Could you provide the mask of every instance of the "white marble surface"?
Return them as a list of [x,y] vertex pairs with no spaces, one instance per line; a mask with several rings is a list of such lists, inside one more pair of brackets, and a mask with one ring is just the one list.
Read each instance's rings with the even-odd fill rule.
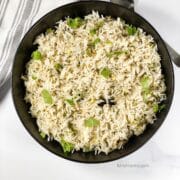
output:
[[[162,126],[149,142],[144,145],[141,149],[130,155],[122,159],[109,163],[93,165],[83,164],[71,162],[58,157],[52,154],[43,148],[38,144],[32,138],[26,131],[19,120],[14,108],[10,91],[0,104],[0,180],[40,180],[57,180],[61,179],[65,180],[69,180],[73,178],[77,179],[79,177],[82,179],[101,179],[105,180],[110,179],[135,179],[139,180],[144,179],[148,180],[161,179],[167,179],[180,180],[180,107],[180,81],[176,79],[180,76],[180,69],[174,66],[176,83],[175,90],[175,95],[171,110]],[[180,52],[180,0],[139,0],[136,6],[136,11],[152,23],[166,41],[173,46],[176,50]],[[55,0],[48,2],[49,4],[48,9],[43,7],[43,3],[42,5],[41,10],[36,18],[37,19],[51,9],[65,3],[65,1]]]

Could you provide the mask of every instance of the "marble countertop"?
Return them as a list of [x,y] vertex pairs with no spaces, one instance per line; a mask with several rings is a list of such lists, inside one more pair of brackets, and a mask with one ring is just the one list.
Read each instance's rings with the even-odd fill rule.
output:
[[[0,179],[3,180],[40,180],[57,180],[61,179],[68,180],[80,177],[87,180],[94,179],[101,179],[105,180],[112,179],[133,179],[137,180],[144,179],[148,180],[157,179],[167,179],[180,180],[180,95],[180,81],[176,79],[180,76],[180,69],[174,66],[175,74],[175,93],[173,103],[170,111],[165,121],[159,130],[144,146],[137,151],[126,157],[109,163],[97,164],[91,164],[91,165],[73,162],[62,159],[49,152],[38,144],[28,133],[22,125],[14,109],[10,90],[0,103]],[[180,53],[180,0],[160,0],[156,1],[148,0],[139,0],[136,5],[136,11],[150,22],[158,31],[167,42]],[[50,10],[62,4],[64,4],[71,1],[48,1],[49,5],[48,8],[44,8],[35,19],[36,20],[41,16]]]

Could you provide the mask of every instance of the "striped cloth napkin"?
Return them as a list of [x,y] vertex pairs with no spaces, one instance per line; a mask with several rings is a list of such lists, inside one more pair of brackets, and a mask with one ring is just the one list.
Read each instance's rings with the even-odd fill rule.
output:
[[0,0],[0,38],[1,36],[0,45],[0,87],[8,80],[11,74],[12,64],[14,57],[15,53],[20,42],[24,35],[27,31],[34,23],[36,21],[45,14],[51,10],[65,4],[72,2],[74,0]]

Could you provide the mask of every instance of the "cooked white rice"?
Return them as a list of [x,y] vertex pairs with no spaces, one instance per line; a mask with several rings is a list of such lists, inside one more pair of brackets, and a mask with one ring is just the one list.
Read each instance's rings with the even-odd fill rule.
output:
[[[30,113],[37,119],[37,123],[40,132],[46,134],[49,140],[63,141],[69,143],[73,146],[72,151],[77,151],[81,149],[84,151],[93,150],[97,153],[103,152],[107,154],[113,150],[122,148],[132,135],[140,135],[145,130],[147,123],[153,123],[156,119],[156,111],[154,107],[166,98],[164,78],[161,71],[160,56],[157,51],[157,46],[152,37],[148,35],[141,29],[137,27],[137,32],[133,35],[129,35],[127,31],[128,25],[120,18],[114,19],[107,17],[100,16],[97,12],[93,12],[85,17],[85,22],[78,28],[73,29],[67,25],[67,20],[58,22],[56,30],[39,35],[35,41],[42,56],[41,60],[36,60],[32,58],[27,64],[27,70],[23,78],[25,82],[26,90],[26,95],[25,100],[31,104]],[[47,103],[41,94],[43,90],[48,91],[51,97],[52,102]],[[90,118],[94,118],[98,123],[91,127],[85,126],[85,121]],[[102,75],[102,68],[107,68],[110,74],[107,78]],[[142,85],[143,77],[146,81],[148,91],[144,91]],[[90,33],[93,28],[98,26],[98,24],[102,24],[96,30],[94,34]],[[58,70],[54,67],[57,63],[62,67]],[[98,41],[93,47],[92,42],[98,39]],[[73,101],[68,104],[67,99]],[[110,99],[114,102],[108,103]],[[119,51],[123,53],[114,53]]]

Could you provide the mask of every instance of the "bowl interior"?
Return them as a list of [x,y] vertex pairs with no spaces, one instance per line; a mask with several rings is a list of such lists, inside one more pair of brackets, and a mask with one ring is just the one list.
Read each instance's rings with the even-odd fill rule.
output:
[[[23,124],[27,130],[32,136],[35,139],[43,146],[50,151],[57,155],[67,159],[81,162],[94,163],[110,161],[123,157],[135,151],[151,138],[160,126],[164,120],[169,110],[172,100],[174,89],[174,79],[172,65],[169,55],[163,42],[159,35],[149,23],[141,17],[135,13],[121,6],[106,2],[101,2],[99,1],[95,2],[78,2],[66,5],[58,8],[52,11],[40,19],[27,33],[21,42],[16,54],[13,66],[12,79],[12,91],[14,103],[18,114]],[[92,10],[98,11],[101,14],[106,15],[104,16],[120,17],[129,23],[141,28],[149,34],[153,36],[158,45],[159,52],[162,58],[162,66],[163,72],[165,76],[167,91],[166,109],[161,112],[157,115],[157,120],[154,124],[146,126],[148,127],[143,134],[137,137],[133,136],[124,147],[124,148],[120,150],[116,150],[107,155],[103,154],[96,155],[92,152],[86,153],[81,152],[81,151],[66,155],[63,152],[61,146],[56,141],[48,142],[40,137],[36,123],[36,119],[32,118],[30,114],[28,113],[29,111],[30,104],[25,103],[24,99],[25,93],[25,89],[21,75],[25,73],[25,65],[29,60],[32,52],[36,47],[32,45],[36,37],[36,36],[46,31],[47,28],[51,28],[55,26],[57,21],[64,18],[68,16],[72,17],[76,17],[78,16],[83,17],[88,14],[92,12]]]

